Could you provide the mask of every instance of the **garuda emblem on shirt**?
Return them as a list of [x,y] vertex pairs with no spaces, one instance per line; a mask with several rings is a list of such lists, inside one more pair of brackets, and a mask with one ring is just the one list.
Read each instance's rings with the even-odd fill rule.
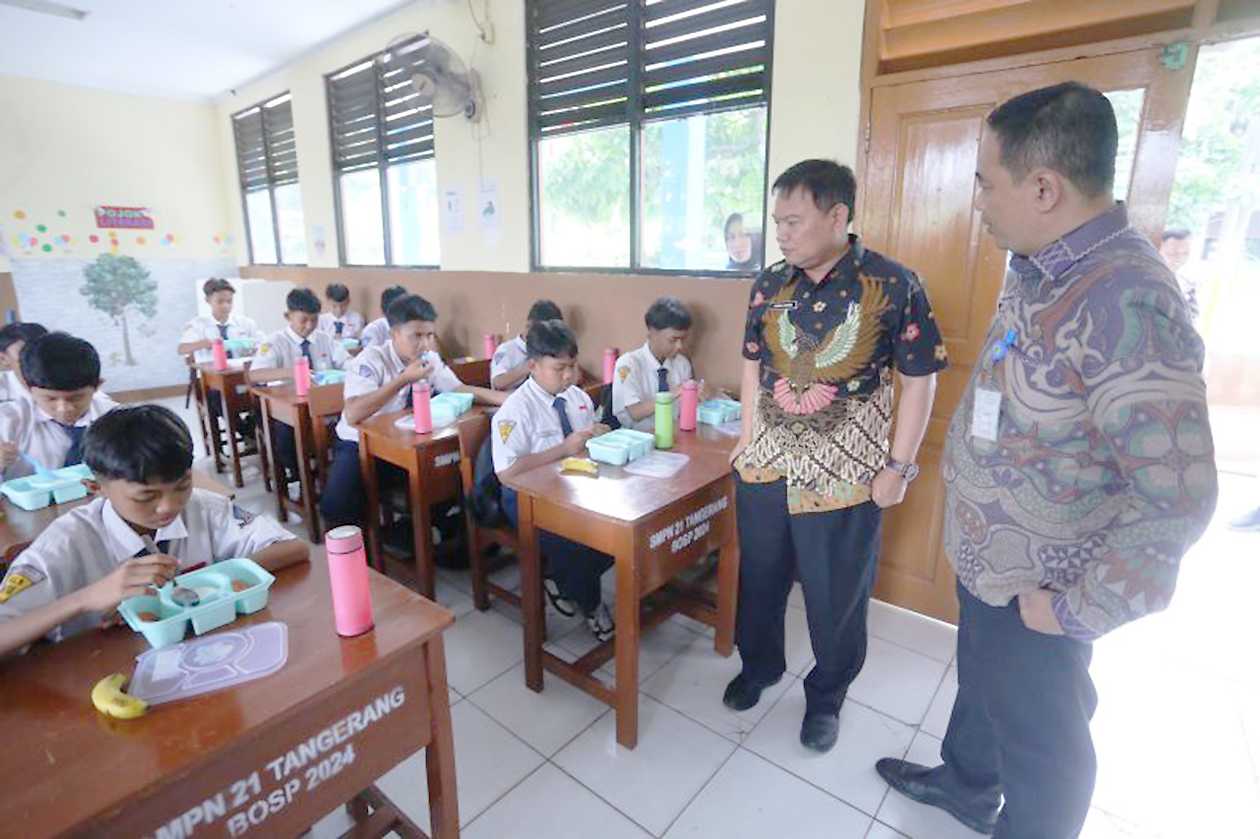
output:
[[[765,338],[780,378],[775,382],[773,393],[775,401],[786,414],[811,415],[831,404],[839,391],[838,384],[852,378],[869,365],[881,333],[880,317],[890,303],[880,282],[860,275],[861,297],[848,303],[846,319],[817,339],[806,333],[791,321],[790,311],[771,309],[766,319]],[[793,286],[788,285],[775,296],[774,301],[791,300]]]

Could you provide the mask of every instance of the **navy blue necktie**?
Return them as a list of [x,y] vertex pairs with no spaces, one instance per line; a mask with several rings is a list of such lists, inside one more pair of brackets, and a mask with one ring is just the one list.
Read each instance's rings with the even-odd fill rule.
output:
[[314,362],[310,350],[310,343],[309,339],[304,339],[300,345],[302,354],[308,361],[312,370],[314,370]]
[[345,324],[340,321],[334,322],[335,334],[339,339],[342,335]]
[[[167,554],[169,549],[170,540],[161,540],[156,543],[156,545],[159,554]],[[139,550],[134,556],[133,558],[138,558],[150,555],[150,550],[146,547]]]
[[565,438],[574,432],[566,410],[566,401],[564,397],[558,396],[554,400],[552,404],[557,414],[561,427],[562,432]]
[[70,438],[71,443],[64,460],[63,466],[72,466],[82,463],[82,442],[84,434],[86,430],[86,426],[67,425],[58,423]]
[[[221,339],[226,342],[228,339],[228,332],[229,326],[226,324],[216,324]],[[230,357],[232,356],[232,352],[229,349],[226,354]]]
[[657,369],[658,383],[658,392],[669,392],[668,375],[668,370],[663,366]]

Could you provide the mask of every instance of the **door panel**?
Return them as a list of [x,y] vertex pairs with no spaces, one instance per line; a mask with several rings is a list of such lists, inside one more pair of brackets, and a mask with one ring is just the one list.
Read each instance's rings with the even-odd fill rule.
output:
[[939,375],[936,401],[919,459],[922,470],[904,504],[886,513],[877,597],[944,620],[957,620],[953,573],[942,550],[943,492],[939,466],[948,422],[959,401],[994,314],[1007,259],[984,230],[973,204],[974,176],[980,136],[986,115],[999,103],[1019,93],[1068,80],[1080,81],[1105,91],[1143,92],[1129,196],[1140,197],[1131,222],[1150,234],[1162,224],[1162,212],[1155,213],[1149,199],[1169,191],[1174,168],[1169,155],[1143,153],[1150,136],[1165,146],[1169,133],[1179,132],[1193,63],[1176,72],[1161,67],[1156,49],[966,76],[872,88],[869,141],[857,228],[868,245],[917,271],[926,286],[950,355],[951,368]]

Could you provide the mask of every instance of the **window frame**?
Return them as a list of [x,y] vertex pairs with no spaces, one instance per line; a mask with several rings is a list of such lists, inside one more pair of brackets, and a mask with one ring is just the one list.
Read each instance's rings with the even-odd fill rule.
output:
[[[336,133],[332,107],[331,84],[335,77],[367,62],[371,62],[374,83],[373,87],[377,110],[377,140],[381,143],[385,133],[385,95],[383,77],[378,60],[388,50],[381,50],[324,74],[325,106],[329,136],[331,169],[339,266],[347,268],[398,269],[411,270],[441,270],[441,264],[391,263],[393,249],[389,205],[388,170],[391,166],[404,166],[427,158],[407,160],[391,164],[384,156],[376,168],[379,180],[384,263],[350,263],[346,258],[345,230],[340,180],[344,173],[336,168]],[[441,196],[438,192],[439,220],[435,234],[439,239],[439,254],[441,251],[441,222],[440,218]],[[438,117],[434,116],[434,153],[432,159],[436,168],[436,124]],[[371,171],[367,168],[356,171]]]
[[[251,192],[260,192],[262,189],[246,190],[243,183],[239,154],[236,148],[236,120],[241,116],[257,108],[260,112],[264,160],[264,165],[269,171],[271,164],[271,152],[265,122],[262,118],[263,109],[276,100],[288,96],[292,112],[292,94],[290,90],[285,90],[232,113],[230,117],[236,158],[237,178],[249,264],[306,267],[309,262],[286,262],[284,258],[274,192],[277,186],[268,173],[265,187],[268,197],[276,255],[276,262],[259,263],[255,261],[253,234],[249,218],[247,195]],[[301,186],[300,169],[298,176],[291,184]],[[294,135],[296,144],[296,121],[294,121]],[[302,224],[305,228],[305,212]],[[304,228],[303,233],[304,238],[306,233]],[[279,186],[291,185],[287,183]]]
[[[531,80],[534,47],[530,37],[530,10],[535,0],[526,0],[526,119],[529,165],[530,235],[530,266],[532,271],[547,273],[592,273],[618,275],[680,276],[725,279],[757,277],[765,269],[767,245],[770,137],[775,24],[777,0],[768,0],[766,10],[770,49],[765,61],[765,89],[766,131],[763,164],[761,260],[762,268],[755,271],[715,269],[684,269],[649,267],[641,265],[640,217],[642,212],[641,175],[642,130],[646,124],[734,110],[752,110],[748,105],[686,113],[680,116],[644,116],[640,92],[644,31],[644,0],[627,0],[629,27],[639,35],[629,46],[627,121],[616,125],[626,124],[629,131],[629,206],[630,266],[561,266],[541,264],[541,205],[538,144],[544,137],[533,119],[533,94]],[[604,130],[615,125],[600,125],[590,130]]]

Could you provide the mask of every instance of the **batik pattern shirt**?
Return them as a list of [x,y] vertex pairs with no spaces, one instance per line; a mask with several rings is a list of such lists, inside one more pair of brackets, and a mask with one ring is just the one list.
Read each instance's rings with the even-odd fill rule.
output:
[[[1146,238],[1130,228],[1121,204],[1029,257],[1013,257],[985,350],[950,425],[943,460],[946,501],[943,544],[963,586],[985,603],[1000,607],[1019,594],[1038,589],[1052,589],[1054,613],[1069,636],[1088,641],[1134,618],[1165,607],[1173,594],[1180,558],[1206,527],[1216,503],[1216,474],[1202,372],[1203,348],[1175,279]],[[996,441],[972,433],[976,388],[1001,392]]]
[[912,271],[864,246],[852,235],[844,256],[821,281],[814,283],[803,270],[782,261],[768,268],[753,284],[747,318],[743,357],[760,362],[760,385],[752,439],[735,464],[743,481],[756,484],[786,479],[789,509],[792,514],[842,509],[870,500],[870,484],[887,463],[892,415],[894,370],[908,376],[928,376],[946,367],[948,356],[922,283]]

